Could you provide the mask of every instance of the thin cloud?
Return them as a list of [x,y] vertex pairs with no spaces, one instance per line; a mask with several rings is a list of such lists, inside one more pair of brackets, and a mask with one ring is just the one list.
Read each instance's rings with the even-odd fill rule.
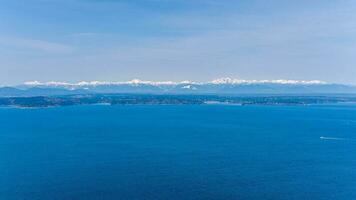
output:
[[98,34],[97,33],[89,32],[82,32],[78,33],[74,33],[69,36],[76,37],[88,37],[97,36]]
[[30,39],[18,38],[10,37],[12,38],[6,37],[2,37],[4,38],[0,38],[0,46],[4,46],[12,48],[28,50],[27,49],[35,50],[43,52],[52,53],[69,53],[73,51],[74,49],[73,47],[69,45],[41,40]]

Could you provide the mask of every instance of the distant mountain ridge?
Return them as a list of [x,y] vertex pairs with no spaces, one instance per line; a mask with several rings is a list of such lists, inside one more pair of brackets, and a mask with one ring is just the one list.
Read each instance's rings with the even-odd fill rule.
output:
[[63,82],[49,82],[43,83],[36,81],[29,82],[13,87],[4,87],[0,88],[0,96],[4,97],[13,96],[45,96],[62,95],[85,94],[99,94],[110,93],[114,94],[125,93],[129,93],[138,94],[142,93],[157,94],[215,94],[228,95],[251,94],[334,94],[349,93],[356,94],[356,86],[328,83],[316,80],[308,81],[284,80],[245,80],[226,78],[214,80],[210,82],[193,82],[189,81],[175,82],[170,81],[164,82],[143,81],[136,79],[125,82],[102,82],[98,81],[71,83]]

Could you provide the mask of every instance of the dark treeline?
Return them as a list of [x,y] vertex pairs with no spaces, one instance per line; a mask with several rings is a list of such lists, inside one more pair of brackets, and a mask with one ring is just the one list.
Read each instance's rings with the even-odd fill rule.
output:
[[122,94],[121,95],[115,94],[107,94],[105,95],[80,95],[58,96],[53,96],[45,97],[47,96],[31,97],[10,97],[0,98],[0,106],[36,107],[49,107],[58,106],[81,105],[101,104],[114,105],[135,105],[139,104],[158,105],[202,104],[223,104],[256,105],[297,105],[320,104],[331,103],[352,102],[356,102],[356,96],[272,96],[274,95],[268,96],[228,96],[206,95],[134,95],[130,94],[126,95]]

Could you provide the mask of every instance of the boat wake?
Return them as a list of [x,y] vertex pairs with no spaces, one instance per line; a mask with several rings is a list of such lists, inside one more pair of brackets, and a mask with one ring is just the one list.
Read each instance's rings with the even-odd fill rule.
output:
[[351,141],[356,141],[355,139],[343,138],[331,137],[327,137],[321,136],[320,139],[323,140],[336,140]]

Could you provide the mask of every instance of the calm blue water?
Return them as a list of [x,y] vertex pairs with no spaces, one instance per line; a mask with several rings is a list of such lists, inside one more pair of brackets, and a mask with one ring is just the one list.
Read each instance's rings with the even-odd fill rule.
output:
[[[0,199],[153,199],[274,199],[311,199],[315,200],[328,199],[339,200],[356,199],[356,105],[302,106],[196,106],[81,106],[41,109],[24,109],[0,108]],[[319,137],[331,137],[323,139]]]

